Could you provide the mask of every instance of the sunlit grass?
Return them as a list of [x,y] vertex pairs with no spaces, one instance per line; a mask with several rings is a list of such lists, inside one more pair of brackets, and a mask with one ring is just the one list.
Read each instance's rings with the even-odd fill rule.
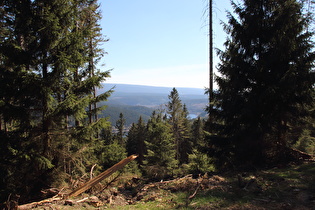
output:
[[[196,184],[187,181],[177,182],[170,182],[167,188],[153,187],[148,189],[141,199],[134,201],[131,205],[121,206],[111,205],[107,204],[99,209],[116,209],[129,210],[138,209],[142,210],[161,209],[227,209],[255,209],[260,208],[267,209],[271,208],[276,209],[280,209],[284,206],[288,205],[296,209],[308,207],[312,201],[303,201],[303,197],[299,201],[298,196],[303,194],[312,198],[315,188],[315,163],[306,163],[306,164],[282,168],[275,168],[246,174],[249,177],[255,177],[259,190],[248,189],[240,188],[238,184],[237,174],[233,173],[224,176],[224,181],[219,182],[212,185],[210,184],[208,188],[200,188],[192,199],[187,199],[196,191]],[[184,188],[183,184],[190,187]]]

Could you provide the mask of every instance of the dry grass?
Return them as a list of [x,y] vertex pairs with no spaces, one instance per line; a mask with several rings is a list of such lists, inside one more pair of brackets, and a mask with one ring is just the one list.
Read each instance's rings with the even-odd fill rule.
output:
[[[66,205],[64,201],[39,207],[35,209],[96,209],[93,205],[98,204],[97,209],[269,209],[314,209],[315,203],[315,163],[303,163],[305,164],[281,168],[276,168],[254,172],[239,173],[231,173],[222,175],[206,175],[195,179],[191,176],[188,176],[172,180],[152,183],[146,183],[141,179],[128,176],[120,179],[113,183],[105,190],[93,197],[94,201],[88,200],[85,202]],[[77,199],[81,199],[89,195],[86,194]]]

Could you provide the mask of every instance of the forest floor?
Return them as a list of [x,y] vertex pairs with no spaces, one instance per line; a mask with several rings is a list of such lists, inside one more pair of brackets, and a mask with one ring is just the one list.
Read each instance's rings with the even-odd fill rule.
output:
[[38,206],[32,209],[92,209],[180,209],[271,209],[311,209],[315,210],[315,162],[309,162],[301,164],[282,167],[278,167],[266,170],[261,170],[254,172],[233,172],[222,174],[200,176],[196,178],[190,175],[172,180],[146,183],[142,179],[129,176],[122,176],[118,178],[103,190],[104,184],[98,188],[93,189],[87,194],[83,194],[76,198],[48,203]]

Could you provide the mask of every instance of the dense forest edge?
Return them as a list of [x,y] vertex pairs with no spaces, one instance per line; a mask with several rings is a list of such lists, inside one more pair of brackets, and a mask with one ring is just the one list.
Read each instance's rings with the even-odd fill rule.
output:
[[[133,112],[111,111],[110,102],[115,93],[115,87],[100,92],[110,75],[111,70],[102,70],[98,68],[100,60],[107,53],[99,47],[110,41],[101,34],[99,22],[101,16],[97,0],[59,0],[53,1],[35,0],[7,1],[1,2],[0,58],[0,209],[15,209],[24,204],[59,195],[65,195],[128,156],[136,154],[137,158],[119,171],[82,195],[81,200],[64,200],[60,203],[48,203],[47,208],[66,204],[66,208],[122,207],[131,208],[143,205],[147,208],[203,208],[250,209],[313,208],[315,200],[314,178],[315,132],[315,94],[313,2],[296,0],[244,1],[240,4],[232,2],[233,12],[228,12],[228,23],[224,23],[223,27],[228,35],[224,50],[217,51],[219,57],[218,74],[215,78],[218,89],[211,93],[210,101],[205,108],[207,115],[199,114],[194,118],[189,117],[188,103],[175,87],[170,90],[165,101],[158,107],[144,108],[146,115],[142,115],[126,129],[126,116]],[[115,122],[110,122],[108,117],[103,114],[107,108],[115,117]]]

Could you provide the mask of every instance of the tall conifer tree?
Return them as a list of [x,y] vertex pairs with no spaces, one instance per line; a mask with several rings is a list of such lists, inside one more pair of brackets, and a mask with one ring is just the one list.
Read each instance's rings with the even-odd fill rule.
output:
[[147,132],[145,123],[143,121],[141,115],[140,117],[137,124],[132,124],[132,125],[128,133],[127,146],[126,144],[128,155],[137,154],[138,154],[138,158],[137,159],[138,162],[141,166],[143,163],[145,153],[146,155],[146,150],[145,143]]
[[120,144],[121,146],[125,146],[125,125],[126,119],[124,117],[123,113],[120,113],[119,116],[119,118],[116,122],[115,128],[117,129],[117,132],[116,137],[119,145]]
[[307,21],[301,13],[301,4],[295,0],[260,0],[254,1],[244,0],[242,5],[232,4],[237,17],[228,14],[229,22],[223,27],[230,36],[225,43],[226,49],[219,52],[221,61],[218,69],[221,75],[216,80],[219,86],[219,91],[216,97],[216,111],[218,119],[223,122],[222,137],[228,137],[235,146],[234,154],[242,161],[261,163],[264,159],[267,150],[272,153],[283,152],[289,145],[290,130],[295,127],[308,112],[309,107],[314,100],[312,92],[314,92],[314,54],[312,50],[311,33],[305,30],[307,26]]
[[180,99],[179,94],[176,88],[173,88],[169,96],[168,95],[169,101],[167,105],[167,113],[169,118],[169,122],[172,128],[173,133],[175,141],[176,153],[176,158],[180,163],[184,163],[188,161],[188,154],[191,149],[190,146],[190,134],[189,127],[187,119],[188,115],[188,112],[185,105],[183,105]]
[[204,121],[200,118],[202,117],[197,117],[199,118],[195,119],[192,125],[192,140],[193,146],[199,150],[201,147],[205,147],[205,138],[204,125]]
[[178,166],[178,160],[176,160],[176,153],[173,134],[170,126],[167,121],[164,120],[161,114],[156,114],[154,111],[147,125],[147,139],[146,144],[147,152],[144,163],[145,174],[152,178],[162,178],[173,175],[174,171]]
[[[96,24],[100,17],[96,15],[97,11],[96,1],[83,0],[79,1],[69,1],[57,0],[53,1],[35,0],[22,0],[20,1],[2,1],[0,11],[4,18],[0,21],[1,25],[0,34],[0,89],[0,122],[1,148],[3,158],[1,162],[1,172],[4,182],[0,185],[7,192],[21,191],[25,196],[30,195],[41,188],[42,184],[54,180],[54,176],[62,170],[66,172],[75,171],[80,167],[85,170],[81,161],[87,153],[86,148],[92,145],[91,138],[100,128],[109,124],[105,119],[100,119],[89,124],[85,123],[88,105],[106,99],[110,93],[94,96],[95,89],[109,76],[109,72],[100,72],[94,68],[92,75],[87,73],[92,71],[88,67],[92,59],[96,60],[100,58],[97,36],[101,35],[94,32],[100,31],[100,27]],[[90,11],[90,21],[83,23],[83,11]],[[72,127],[74,121],[81,122]],[[11,161],[5,161],[9,156]],[[87,152],[92,156],[93,151]],[[87,45],[92,41],[93,45]],[[94,53],[91,57],[91,49]],[[18,173],[18,176],[11,176]],[[94,108],[93,113],[97,112]],[[80,159],[76,158],[80,155]]]

